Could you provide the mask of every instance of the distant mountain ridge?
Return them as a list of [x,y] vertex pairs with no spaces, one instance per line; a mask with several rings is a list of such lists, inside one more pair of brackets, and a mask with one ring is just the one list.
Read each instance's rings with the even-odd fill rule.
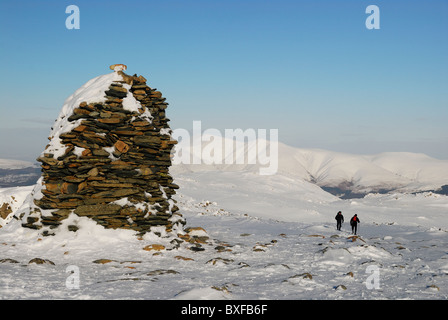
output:
[[[371,155],[359,155],[316,149],[306,149],[289,146],[278,142],[278,168],[277,173],[316,184],[326,191],[343,198],[352,198],[361,197],[369,193],[405,192],[407,193],[429,191],[444,193],[448,187],[448,160],[439,160],[420,153],[398,152],[388,152]],[[225,164],[225,159],[236,154],[248,160],[254,153],[249,152],[249,144],[239,141],[233,143],[234,151],[222,149],[222,164],[203,164],[212,161],[207,159],[200,164],[177,164],[170,169],[173,173],[211,171],[233,171],[242,170],[256,172],[264,165],[256,164]],[[202,143],[202,148],[186,148],[186,144],[182,140],[176,148],[183,148],[181,152],[190,152],[193,158],[207,158],[207,154],[199,154],[197,150],[204,150],[210,140]],[[226,142],[224,137],[214,137],[224,146]],[[197,139],[192,141],[191,145],[197,145],[201,142]],[[269,141],[266,141],[266,150],[270,150]],[[244,163],[255,163],[248,161]]]
[[14,187],[19,186],[25,186],[34,185],[41,175],[41,171],[38,165],[31,162],[18,160],[4,159],[0,159],[0,188]]
[[38,167],[38,164],[27,161],[11,159],[0,159],[0,169],[5,169],[9,170],[14,169],[20,169],[32,167]]

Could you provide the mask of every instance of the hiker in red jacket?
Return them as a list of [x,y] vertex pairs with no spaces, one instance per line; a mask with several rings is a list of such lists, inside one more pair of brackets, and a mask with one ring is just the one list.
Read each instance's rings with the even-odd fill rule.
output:
[[357,231],[357,224],[360,223],[359,218],[358,219],[357,214],[356,214],[351,218],[350,223],[350,224],[352,228],[352,233],[356,235]]

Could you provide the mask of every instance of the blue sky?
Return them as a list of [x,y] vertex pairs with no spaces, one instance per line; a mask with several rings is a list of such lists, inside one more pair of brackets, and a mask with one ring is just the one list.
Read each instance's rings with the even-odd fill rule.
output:
[[[108,66],[115,63],[128,64],[128,74],[138,73],[146,77],[150,86],[160,89],[170,104],[167,112],[172,128],[192,129],[193,120],[202,120],[202,129],[248,128],[279,129],[279,140],[295,147],[318,148],[353,153],[370,154],[389,151],[421,152],[440,159],[448,158],[448,1],[348,0],[269,1],[239,0],[79,1],[17,1],[1,0],[0,5],[0,58],[3,63],[0,79],[0,158],[34,160],[45,147],[50,129],[66,98],[91,78],[110,72]],[[380,30],[370,30],[365,27],[366,6],[376,4],[380,10]],[[68,30],[65,25],[67,5],[76,4],[80,10],[80,30]]]

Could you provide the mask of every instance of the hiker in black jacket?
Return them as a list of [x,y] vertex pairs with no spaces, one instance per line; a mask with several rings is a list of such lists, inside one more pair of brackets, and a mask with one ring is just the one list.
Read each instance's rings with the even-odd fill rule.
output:
[[337,230],[341,230],[342,223],[344,222],[344,218],[341,212],[342,211],[339,211],[336,216],[335,218],[337,222]]
[[356,235],[357,231],[357,224],[360,223],[359,218],[358,219],[357,214],[356,214],[351,218],[350,223],[350,224],[352,228],[352,233]]

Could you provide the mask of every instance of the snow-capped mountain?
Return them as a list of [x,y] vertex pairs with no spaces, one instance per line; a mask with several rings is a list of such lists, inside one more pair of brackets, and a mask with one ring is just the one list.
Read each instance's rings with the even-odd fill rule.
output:
[[[403,192],[417,192],[433,190],[441,190],[442,186],[448,185],[448,161],[435,159],[423,154],[404,152],[388,152],[372,155],[359,155],[316,149],[295,148],[279,142],[277,145],[278,149],[278,155],[277,174],[313,183],[332,193],[348,197],[363,196],[368,193],[373,192],[385,193],[390,191]],[[172,172],[228,171],[234,171],[243,170],[256,173],[264,166],[255,160],[256,152],[252,152],[258,142],[250,144],[243,141],[233,141],[233,148],[230,150],[224,146],[232,144],[223,137],[217,136],[212,139],[208,137],[200,142],[200,138],[193,139],[190,148],[183,140],[176,146],[177,150],[189,153],[191,159],[202,159],[199,164],[180,163],[171,168]],[[217,161],[214,154],[207,152],[209,143],[215,143],[221,146],[222,161]],[[244,164],[226,164],[226,160],[235,155],[245,160]],[[268,152],[271,148],[270,142],[266,141],[260,145],[265,145]],[[197,148],[198,144],[202,144],[201,148]],[[174,159],[178,156],[176,151]]]

